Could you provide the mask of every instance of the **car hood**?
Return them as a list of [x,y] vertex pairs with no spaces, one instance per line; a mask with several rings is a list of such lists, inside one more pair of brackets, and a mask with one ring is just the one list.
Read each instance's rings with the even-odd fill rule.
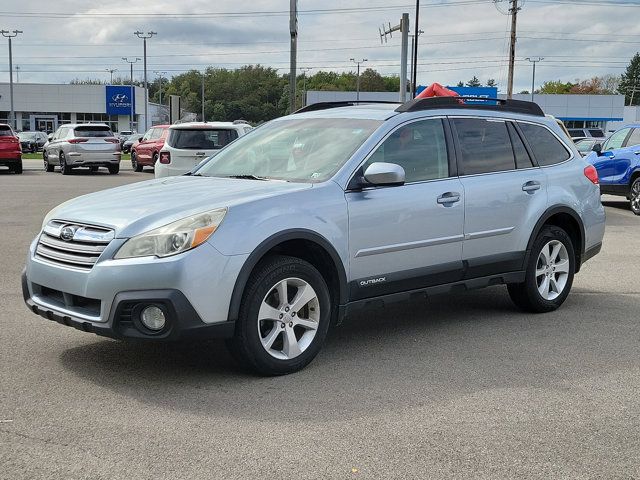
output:
[[197,213],[217,208],[232,208],[236,205],[272,196],[310,188],[313,184],[295,183],[272,180],[267,181],[259,180],[185,176],[181,176],[140,182],[89,194],[69,200],[52,210],[45,218],[45,223],[52,219],[103,226],[113,228],[118,238],[127,238]]

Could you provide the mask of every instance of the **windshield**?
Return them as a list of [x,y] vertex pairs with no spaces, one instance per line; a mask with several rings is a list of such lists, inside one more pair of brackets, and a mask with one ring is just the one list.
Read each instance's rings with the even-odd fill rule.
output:
[[583,153],[591,151],[592,148],[595,142],[590,140],[586,140],[582,141],[576,142],[576,146],[579,152]]
[[332,176],[382,123],[376,120],[336,118],[312,118],[276,121],[263,125],[242,137],[205,163],[197,170],[197,174],[209,176],[252,176],[291,181],[312,182],[324,181]]

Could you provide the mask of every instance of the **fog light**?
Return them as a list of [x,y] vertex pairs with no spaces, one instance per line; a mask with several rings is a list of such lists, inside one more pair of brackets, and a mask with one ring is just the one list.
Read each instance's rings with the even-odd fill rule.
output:
[[144,326],[151,330],[158,331],[164,328],[166,322],[165,315],[162,309],[154,305],[151,305],[144,308],[141,313],[141,320]]

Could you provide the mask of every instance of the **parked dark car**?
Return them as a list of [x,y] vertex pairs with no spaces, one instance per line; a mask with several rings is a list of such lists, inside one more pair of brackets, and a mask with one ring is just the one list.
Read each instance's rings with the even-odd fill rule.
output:
[[29,152],[33,153],[35,152],[42,151],[44,144],[48,141],[46,132],[34,131],[24,131],[18,133],[18,135],[23,152]]
[[15,173],[21,174],[23,170],[22,159],[22,153],[19,138],[14,132],[10,125],[6,124],[0,124],[0,166],[5,166]]
[[121,140],[121,149],[122,153],[130,153],[134,144],[139,141],[140,135],[141,134],[135,133],[129,135],[123,140]]

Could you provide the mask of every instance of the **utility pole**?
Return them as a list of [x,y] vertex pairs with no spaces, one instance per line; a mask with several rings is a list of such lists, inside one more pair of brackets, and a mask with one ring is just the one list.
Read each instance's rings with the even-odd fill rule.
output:
[[509,0],[510,4],[509,12],[511,15],[511,26],[510,41],[509,62],[508,79],[507,98],[512,99],[513,89],[514,70],[515,60],[516,32],[517,14],[520,9],[518,5],[518,0]]
[[306,73],[314,68],[312,67],[303,67],[299,69],[302,70],[303,74],[303,83],[302,102],[302,107],[306,106],[306,80],[307,78]]
[[9,123],[15,131],[17,129],[17,125],[15,115],[14,104],[13,81],[13,75],[12,52],[12,39],[18,35],[23,33],[23,31],[17,30],[10,31],[6,30],[1,30],[0,32],[4,37],[8,38],[9,54],[10,87],[10,114]]
[[[128,57],[122,57],[122,60],[130,64],[130,124],[130,131],[134,131],[133,125],[134,123],[134,114],[135,116],[134,110],[135,94],[133,80],[133,64],[141,60],[139,57],[135,57],[133,60],[129,60]],[[146,127],[145,130],[146,133]]]
[[415,32],[412,45],[412,51],[411,74],[411,98],[414,99],[417,87],[417,72],[418,50],[418,38],[421,32],[419,29],[419,19],[420,1],[416,0],[415,27],[414,32]]
[[382,44],[387,42],[387,35],[392,38],[392,33],[396,31],[402,32],[401,53],[400,87],[399,92],[400,102],[404,103],[406,101],[407,87],[407,66],[408,44],[409,18],[408,13],[403,13],[400,23],[397,25],[392,27],[390,23],[388,24],[388,28],[383,24],[379,32]]
[[159,104],[163,105],[162,104],[162,86],[163,76],[168,73],[165,71],[154,71],[154,73],[158,76],[159,82]]
[[540,61],[544,60],[544,57],[527,57],[526,60],[527,60],[533,64],[532,82],[531,95],[531,102],[535,101],[534,100],[535,81],[536,63],[540,62]]
[[158,34],[156,33],[158,32],[150,31],[145,34],[141,31],[137,31],[133,33],[139,38],[143,39],[143,48],[144,70],[144,91],[145,95],[144,102],[144,126],[146,131],[149,124],[148,117],[148,94],[147,71],[147,44],[146,40]]
[[417,63],[415,59],[415,47],[416,37],[425,32],[422,30],[418,30],[416,34],[408,34],[411,39],[411,56],[410,75],[411,83],[410,87],[411,97],[414,98],[416,94],[417,84],[416,75],[414,75],[415,71],[415,66]]
[[349,60],[357,64],[357,72],[356,93],[356,101],[359,101],[360,85],[360,64],[361,64],[368,61],[368,59],[363,58],[362,60],[358,61],[356,61],[353,57]]
[[108,68],[104,70],[110,73],[110,84],[113,84],[113,73],[119,70],[117,69],[110,69]]
[[296,110],[296,80],[297,82],[296,74],[297,70],[296,66],[297,56],[297,0],[290,0],[290,77],[289,81],[290,93],[289,92],[290,100],[290,113]]
[[205,71],[202,72],[201,87],[201,103],[202,111],[201,115],[202,119],[202,122],[205,122],[205,75]]

